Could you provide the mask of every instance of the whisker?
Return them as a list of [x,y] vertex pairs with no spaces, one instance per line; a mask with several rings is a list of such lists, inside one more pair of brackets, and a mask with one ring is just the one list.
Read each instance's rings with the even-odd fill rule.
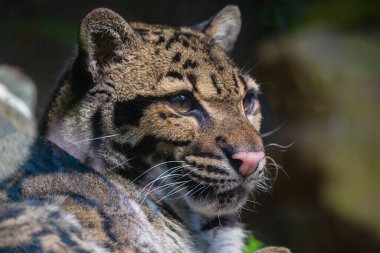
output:
[[289,151],[285,149],[271,148],[265,148],[265,151],[271,151],[271,150],[279,152],[284,152]]
[[280,125],[275,128],[274,129],[262,134],[261,135],[262,138],[265,138],[272,135],[280,130],[287,122],[287,120],[286,120],[284,121],[283,121]]
[[[204,191],[210,187],[210,185],[206,185],[206,187],[196,196],[200,196]],[[206,197],[206,199],[207,199],[207,198]]]
[[[162,179],[175,176],[182,176],[177,179],[177,180],[181,179],[192,172],[191,169],[188,173],[181,175],[183,174],[172,174],[176,171],[183,168],[189,167],[192,165],[189,165],[185,166],[179,166],[172,168],[176,170],[174,170],[169,173],[169,174],[164,176],[160,178],[160,176],[159,175],[158,179]],[[150,191],[151,187],[155,184],[152,184],[157,180],[153,180],[155,181],[148,183],[153,185],[150,186],[149,189],[148,194],[153,191],[158,189],[159,188],[155,188]],[[165,181],[163,179],[159,185],[160,187],[163,182]],[[162,173],[161,175],[165,174],[166,173]],[[181,182],[183,182],[182,180]]]
[[168,161],[157,164],[147,170],[143,173],[133,180],[132,179],[131,183],[134,183],[136,180],[140,178],[147,173],[153,169],[162,165],[172,163],[177,163],[186,162],[184,161],[177,161],[173,160],[175,161]]
[[240,74],[247,75],[255,68],[256,68],[259,63],[258,61],[257,63],[250,68],[246,70],[244,69],[247,67],[248,63],[246,64],[245,65],[240,71]]
[[[144,187],[143,188],[135,199],[135,202],[137,198],[138,199],[145,189],[148,188],[148,191],[146,192],[150,193],[151,191],[152,186],[153,188],[154,183],[158,181],[175,175],[174,172],[179,170],[185,167],[189,167],[191,165],[186,165],[188,166],[178,166],[163,172],[154,180],[148,184]],[[165,175],[166,174],[168,175]]]
[[[141,204],[143,203],[148,196],[152,191],[155,191],[161,188],[162,189],[164,190],[165,189],[169,188],[174,185],[178,185],[179,183],[179,186],[177,186],[170,192],[168,193],[170,193],[174,190],[182,186],[182,185],[187,183],[188,181],[182,181],[178,182],[175,182],[169,183],[163,186],[161,186],[157,188],[151,189],[153,190],[146,193],[144,198],[141,202]],[[157,202],[163,201],[162,200],[166,197],[170,195],[165,195],[165,196],[158,200]],[[183,189],[185,188],[180,188]],[[177,192],[173,193],[174,194]]]
[[136,158],[134,157],[132,158],[130,158],[121,163],[110,168],[107,170],[111,171],[121,166],[134,159]]
[[150,182],[142,188],[141,192],[145,190],[148,186],[149,188],[150,189],[153,184],[159,180],[161,180],[169,177],[173,175],[173,173],[179,170],[183,166],[178,166],[174,167],[172,169],[166,170],[157,177],[157,178]]
[[297,141],[293,141],[293,142],[287,145],[282,145],[274,143],[270,143],[270,144],[264,146],[264,148],[270,147],[272,146],[277,147],[283,149],[287,149],[293,146]]
[[254,203],[252,204],[262,206],[259,202],[251,200],[245,200],[249,203]]
[[[159,200],[157,201],[159,202],[166,198],[175,194],[183,190],[184,189],[186,189],[186,187],[181,187],[185,184],[189,182],[190,182],[190,180],[186,180],[188,181],[180,182],[181,184],[178,186],[177,186],[173,189],[167,194]],[[181,188],[178,190],[176,189]]]
[[258,212],[258,210],[252,209],[251,209],[247,207],[242,206],[241,209],[251,212]]
[[195,196],[196,193],[200,191],[205,189],[207,186],[208,185],[201,185],[201,187],[198,187],[200,188],[195,191],[190,193],[192,194],[187,195],[190,197],[191,196]]
[[278,170],[282,171],[287,177],[288,179],[290,178],[287,172],[278,164],[277,163],[274,159],[269,156],[266,156],[266,158],[267,158],[273,163],[274,167],[276,170],[276,179],[278,175]]
[[89,141],[102,139],[114,137],[120,135],[118,134],[113,134],[111,135],[110,135],[99,137],[89,139],[81,140],[76,142],[68,143],[69,144],[74,145],[85,142]]
[[192,190],[188,192],[182,197],[190,197],[191,195],[192,194],[196,192],[194,192],[200,185],[201,189],[200,187],[201,190],[203,186],[202,184],[199,184],[196,186],[192,189],[190,189]]
[[200,186],[201,186],[203,185],[199,184],[198,185],[188,192],[184,194],[178,198],[175,199],[183,198],[191,196],[191,193],[195,190]]

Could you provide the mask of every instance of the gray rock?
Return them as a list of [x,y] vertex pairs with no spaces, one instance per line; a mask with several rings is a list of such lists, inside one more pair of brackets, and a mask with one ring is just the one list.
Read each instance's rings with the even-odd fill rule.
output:
[[36,99],[36,89],[32,80],[16,68],[4,65],[0,65],[0,70],[0,180],[11,174],[16,169],[26,156],[28,153],[28,148],[33,140],[36,125],[33,110]]

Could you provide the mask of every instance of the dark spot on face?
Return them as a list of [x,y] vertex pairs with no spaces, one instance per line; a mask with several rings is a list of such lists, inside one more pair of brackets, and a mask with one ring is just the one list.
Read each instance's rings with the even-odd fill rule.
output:
[[222,94],[221,93],[221,88],[219,86],[218,81],[216,75],[212,73],[210,76],[212,83],[216,90],[218,95]]
[[198,67],[198,63],[195,61],[190,60],[192,59],[187,59],[183,65],[184,70],[185,69],[190,68],[194,69],[194,68]]
[[179,52],[178,51],[172,59],[172,62],[175,63],[179,62],[181,59],[181,53]]
[[146,29],[136,28],[138,29],[135,29],[133,30],[141,36],[144,36],[148,34],[149,34],[150,31]]
[[160,53],[160,49],[156,49],[155,52],[156,56],[157,55]]
[[179,147],[185,147],[191,144],[192,141],[190,140],[181,141],[177,140],[162,140],[163,142]]
[[186,48],[188,48],[190,45],[188,41],[186,40],[182,40],[182,45]]
[[165,49],[168,50],[171,48],[172,44],[179,41],[179,35],[176,31],[173,36],[169,39],[165,46]]
[[185,32],[186,33],[182,33],[182,35],[189,39],[189,38],[194,37],[198,37],[196,35],[191,33]]
[[227,142],[225,138],[225,137],[222,136],[218,136],[215,138],[216,144],[221,145],[225,145]]
[[159,117],[163,119],[167,119],[167,115],[165,113],[161,112],[159,113]]
[[184,80],[183,79],[182,73],[181,75],[179,72],[174,71],[171,71],[167,72],[166,76],[168,77],[172,77],[180,80]]
[[165,38],[161,35],[160,34],[158,41],[155,43],[158,45],[165,42]]
[[195,75],[191,73],[187,74],[187,79],[189,80],[193,87],[196,92],[197,92],[197,79]]

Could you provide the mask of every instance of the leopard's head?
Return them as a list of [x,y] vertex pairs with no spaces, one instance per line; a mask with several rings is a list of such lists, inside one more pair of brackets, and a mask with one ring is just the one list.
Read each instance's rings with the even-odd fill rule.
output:
[[[173,179],[173,186],[180,190],[190,207],[203,214],[210,215],[231,213],[241,207],[262,176],[265,164],[265,157],[262,140],[259,133],[261,120],[260,105],[257,97],[259,90],[253,79],[239,70],[225,53],[231,50],[240,30],[241,21],[239,9],[234,6],[227,6],[213,18],[194,27],[177,27],[128,22],[109,9],[96,9],[86,16],[80,28],[79,53],[58,92],[49,115],[49,137],[81,160],[98,169],[121,169],[126,173],[138,178],[157,167],[166,168],[161,176]],[[57,138],[57,132],[58,128],[62,139]]]

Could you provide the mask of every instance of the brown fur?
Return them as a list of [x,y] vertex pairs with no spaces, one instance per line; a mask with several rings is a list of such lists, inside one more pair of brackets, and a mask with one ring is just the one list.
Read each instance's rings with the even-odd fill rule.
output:
[[[0,215],[0,226],[3,236],[0,237],[0,251],[31,252],[49,252],[52,247],[54,252],[63,252],[68,249],[72,252],[92,252],[96,250],[100,252],[108,251],[113,252],[135,252],[139,250],[143,252],[192,252],[192,246],[190,235],[184,228],[180,221],[174,222],[173,218],[158,206],[148,200],[142,202],[137,199],[138,190],[131,186],[129,182],[114,173],[102,175],[82,165],[75,159],[59,149],[53,144],[39,138],[35,143],[31,155],[22,168],[14,176],[3,182],[0,190],[5,193],[8,204],[1,204]],[[18,235],[15,241],[13,235]]]

